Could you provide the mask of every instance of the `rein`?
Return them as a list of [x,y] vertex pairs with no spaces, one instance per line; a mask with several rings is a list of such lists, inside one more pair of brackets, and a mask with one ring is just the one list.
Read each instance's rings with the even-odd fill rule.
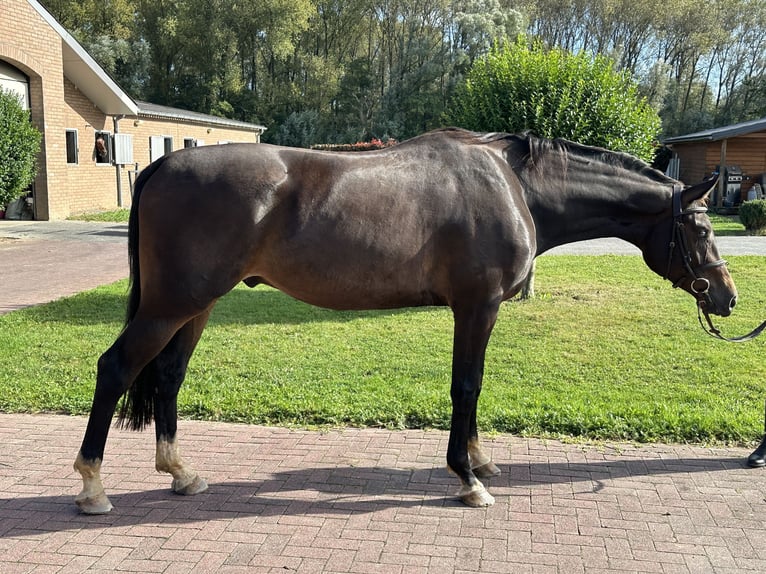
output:
[[[720,330],[715,327],[706,308],[710,300],[709,293],[710,281],[698,275],[700,271],[727,265],[726,260],[721,259],[694,267],[692,263],[692,255],[684,231],[684,216],[694,214],[707,212],[707,207],[699,206],[682,209],[681,202],[682,190],[681,186],[676,184],[673,188],[673,233],[669,244],[668,267],[664,278],[669,279],[674,251],[677,247],[687,274],[674,283],[672,287],[677,288],[686,277],[691,278],[690,289],[697,299],[698,320],[704,331],[709,335],[724,341],[737,343],[752,340],[763,332],[766,327],[766,320],[747,335],[730,338],[723,336]],[[703,313],[708,326],[702,320]]]

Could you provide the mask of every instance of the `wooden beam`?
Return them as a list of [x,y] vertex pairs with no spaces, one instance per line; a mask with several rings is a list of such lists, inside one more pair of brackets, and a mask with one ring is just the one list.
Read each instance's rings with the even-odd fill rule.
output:
[[726,180],[725,175],[727,143],[727,139],[722,139],[721,143],[719,169],[719,177],[717,186],[718,188],[716,200],[716,205],[719,209],[722,207],[726,191]]

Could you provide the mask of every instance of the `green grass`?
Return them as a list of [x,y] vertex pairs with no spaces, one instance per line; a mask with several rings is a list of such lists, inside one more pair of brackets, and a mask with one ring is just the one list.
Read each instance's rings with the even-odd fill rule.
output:
[[75,215],[68,218],[70,220],[100,222],[128,223],[130,209],[118,209],[110,211],[104,211],[81,214]]
[[[638,256],[545,256],[538,260],[536,299],[504,303],[488,352],[478,421],[482,429],[532,436],[570,436],[609,440],[724,442],[743,444],[759,438],[763,430],[763,402],[766,397],[766,338],[739,345],[722,343],[705,335],[698,325],[693,299],[649,272]],[[301,304],[272,289],[238,287],[219,302],[192,362],[178,402],[182,417],[299,426],[346,425],[449,428],[449,387],[452,321],[449,310],[433,308],[378,312],[332,312]],[[0,411],[86,413],[92,396],[97,358],[120,331],[126,285],[125,281],[66,299],[0,317]],[[742,296],[733,316],[716,322],[726,335],[740,335],[766,318],[766,268],[762,257],[730,257],[730,268]]]
[[716,236],[744,236],[748,234],[744,226],[740,221],[738,215],[723,215],[712,213],[708,213]]

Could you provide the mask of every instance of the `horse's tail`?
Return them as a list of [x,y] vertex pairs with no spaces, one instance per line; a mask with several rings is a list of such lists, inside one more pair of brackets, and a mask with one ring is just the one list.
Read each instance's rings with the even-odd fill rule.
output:
[[[130,284],[125,321],[125,328],[132,321],[138,310],[141,299],[141,275],[139,257],[139,220],[138,215],[140,200],[144,186],[150,178],[162,164],[167,156],[163,156],[143,170],[135,181],[128,227],[128,256],[130,272]],[[154,395],[148,372],[153,368],[153,360],[141,372],[128,390],[124,395],[118,419],[118,425],[124,428],[129,428],[133,430],[141,430],[153,421],[154,407]]]

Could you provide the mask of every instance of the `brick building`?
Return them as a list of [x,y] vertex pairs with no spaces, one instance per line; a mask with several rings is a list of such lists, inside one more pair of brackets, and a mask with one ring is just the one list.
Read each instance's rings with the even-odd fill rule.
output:
[[265,128],[261,126],[134,100],[119,87],[72,36],[35,0],[0,0],[0,86],[18,92],[30,113],[32,122],[43,134],[37,174],[32,190],[32,209],[35,220],[61,219],[73,214],[130,205],[130,187],[136,171],[166,153],[183,147],[240,142],[258,142]]

